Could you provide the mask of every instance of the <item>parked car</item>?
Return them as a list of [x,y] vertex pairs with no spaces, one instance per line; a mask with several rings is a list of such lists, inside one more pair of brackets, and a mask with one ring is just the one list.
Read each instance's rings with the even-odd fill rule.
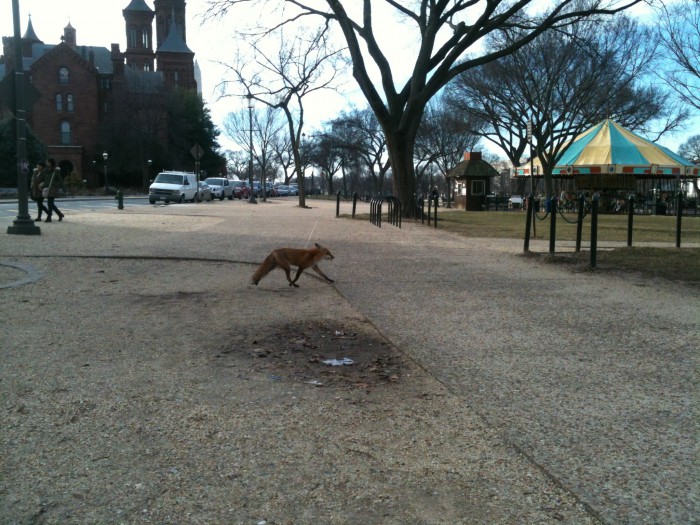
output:
[[276,186],[278,196],[283,197],[285,197],[291,195],[291,192],[289,186],[285,185],[277,185],[277,188]]
[[274,197],[278,196],[276,188],[273,183],[266,183],[266,195],[270,197]]
[[205,181],[210,187],[214,198],[219,198],[219,200],[223,200],[224,198],[233,199],[233,188],[230,183],[233,182],[228,179],[223,177],[208,177]]
[[165,203],[174,202],[184,202],[187,200],[194,202],[199,198],[196,176],[194,173],[170,171],[159,173],[149,188],[149,201],[151,205],[162,199]]
[[512,195],[509,199],[509,207],[512,209],[520,209],[522,208],[524,204],[524,200],[522,196],[520,195]]
[[261,187],[260,182],[256,181],[253,181],[253,190],[252,188],[253,194],[256,198],[260,196],[261,194]]
[[205,201],[210,202],[212,199],[212,192],[210,187],[207,183],[203,181],[199,181],[198,186],[199,186],[198,191],[198,199],[200,202]]
[[250,192],[246,181],[238,180],[231,180],[231,185],[233,189],[233,196],[239,199],[245,198],[249,198]]
[[289,195],[293,195],[295,196],[299,195],[298,183],[290,183],[288,186],[290,192]]

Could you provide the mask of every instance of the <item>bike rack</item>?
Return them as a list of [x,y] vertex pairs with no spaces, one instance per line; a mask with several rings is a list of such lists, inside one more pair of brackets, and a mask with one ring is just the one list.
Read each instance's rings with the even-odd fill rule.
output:
[[382,196],[375,196],[370,203],[370,222],[376,226],[381,227],[382,213],[382,204],[386,201],[388,205],[388,209],[387,218],[390,224],[392,224],[401,228],[401,201],[396,197],[390,196],[386,197]]

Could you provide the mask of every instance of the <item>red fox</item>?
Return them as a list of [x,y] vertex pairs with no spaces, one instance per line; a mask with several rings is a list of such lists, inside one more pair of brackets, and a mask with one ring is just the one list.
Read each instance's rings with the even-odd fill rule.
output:
[[[284,270],[290,286],[298,287],[296,282],[302,273],[306,268],[311,268],[328,282],[333,283],[334,281],[325,275],[316,264],[324,259],[329,259],[333,261],[334,257],[328,249],[316,243],[315,248],[307,249],[285,248],[277,249],[271,252],[260,265],[252,277],[252,283],[257,285],[261,279],[271,271],[278,266]],[[298,267],[296,274],[292,281],[290,274],[290,266]]]

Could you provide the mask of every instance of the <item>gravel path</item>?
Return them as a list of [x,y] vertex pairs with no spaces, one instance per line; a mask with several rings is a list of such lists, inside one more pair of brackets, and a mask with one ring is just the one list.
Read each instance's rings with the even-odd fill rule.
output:
[[[697,292],[672,283],[563,269],[521,255],[517,241],[468,240],[408,222],[401,229],[335,218],[335,203],[310,201],[314,209],[300,210],[288,200],[254,206],[239,201],[190,205],[141,207],[90,214],[68,213],[65,222],[43,226],[41,237],[4,236],[0,249],[0,287],[0,302],[5,326],[0,337],[0,395],[1,409],[0,520],[4,523],[335,523],[339,524],[570,523],[699,523],[697,350],[700,331],[700,303]],[[256,287],[248,283],[254,267],[271,249],[285,245],[303,247],[313,241],[329,246],[337,260],[320,264],[335,285],[304,274],[298,290],[288,288],[282,272],[273,272]],[[331,368],[323,360],[353,358],[351,366]]]

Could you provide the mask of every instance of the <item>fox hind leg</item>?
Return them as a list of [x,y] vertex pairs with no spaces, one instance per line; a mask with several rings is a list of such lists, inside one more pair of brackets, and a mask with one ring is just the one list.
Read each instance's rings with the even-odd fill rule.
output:
[[[296,282],[304,270],[304,268],[302,267],[298,267],[297,271],[293,280],[290,280],[290,286],[298,287],[298,284],[297,286]],[[289,276],[288,274],[288,278],[289,280]]]
[[299,268],[293,281],[291,278],[290,269],[289,265],[288,267],[283,268],[285,272],[287,279],[289,282],[289,286],[297,287],[299,286],[295,283],[303,269]]

